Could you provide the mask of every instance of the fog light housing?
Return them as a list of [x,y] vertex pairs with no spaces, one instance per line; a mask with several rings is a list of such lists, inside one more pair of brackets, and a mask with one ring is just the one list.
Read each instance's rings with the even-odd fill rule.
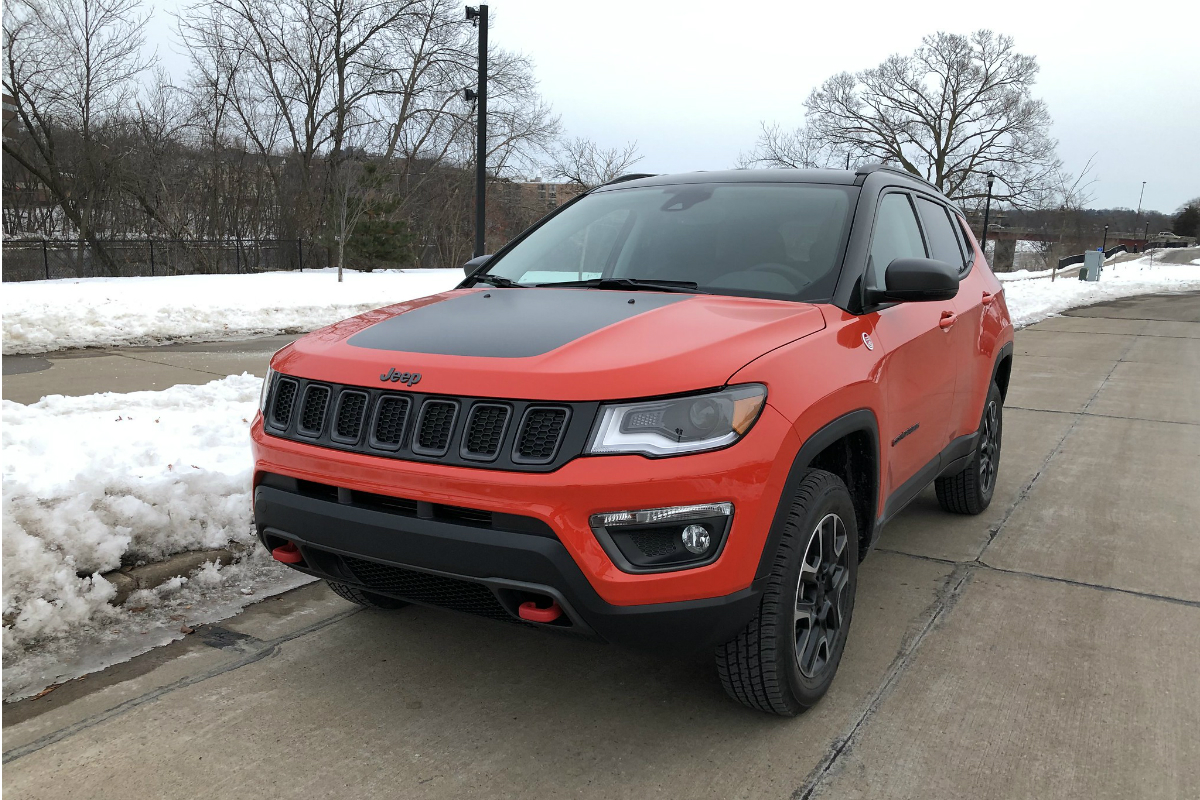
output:
[[590,525],[599,542],[617,567],[626,573],[659,572],[698,567],[713,562],[719,555],[732,522],[733,506],[729,501],[633,511],[610,512],[591,515]]

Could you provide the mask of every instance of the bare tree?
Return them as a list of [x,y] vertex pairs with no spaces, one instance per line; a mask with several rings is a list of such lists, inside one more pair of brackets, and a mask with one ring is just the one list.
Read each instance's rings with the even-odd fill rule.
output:
[[750,153],[741,155],[738,162],[738,168],[746,169],[758,167],[802,169],[819,168],[837,168],[848,169],[870,159],[850,146],[833,144],[825,139],[815,135],[813,130],[805,125],[792,130],[787,130],[777,124],[762,123],[762,130],[754,148]]
[[926,37],[912,55],[893,55],[878,66],[853,74],[840,72],[812,91],[807,100],[807,129],[787,137],[765,129],[760,148],[786,162],[796,150],[802,157],[810,151],[829,164],[828,152],[891,163],[927,180],[958,201],[973,201],[986,195],[985,176],[990,170],[1000,179],[994,201],[1021,206],[1044,203],[1061,170],[1054,140],[1049,135],[1051,120],[1044,102],[1030,95],[1039,69],[1035,58],[1016,52],[1012,38],[983,29],[968,36],[940,32]]
[[643,158],[637,151],[637,141],[626,143],[623,147],[603,148],[590,139],[575,138],[564,142],[555,150],[549,169],[550,176],[589,189],[603,184],[625,173]]
[[147,16],[140,12],[138,0],[14,0],[5,7],[3,28],[4,46],[4,88],[14,99],[22,134],[3,140],[3,151],[44,186],[70,224],[78,238],[81,259],[85,241],[109,273],[116,273],[116,265],[101,241],[99,214],[113,191],[118,172],[134,154],[129,137],[131,118],[128,112],[139,90],[138,80],[149,64],[141,55]]

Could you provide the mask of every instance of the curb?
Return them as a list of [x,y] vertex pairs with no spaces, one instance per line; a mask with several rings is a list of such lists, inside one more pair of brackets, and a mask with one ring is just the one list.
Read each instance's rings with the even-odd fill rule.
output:
[[113,585],[117,591],[115,596],[108,601],[112,605],[122,605],[134,591],[154,588],[176,577],[186,576],[206,563],[214,561],[223,566],[234,561],[234,553],[228,549],[211,549],[180,553],[162,561],[135,567],[118,569],[101,575],[101,577]]

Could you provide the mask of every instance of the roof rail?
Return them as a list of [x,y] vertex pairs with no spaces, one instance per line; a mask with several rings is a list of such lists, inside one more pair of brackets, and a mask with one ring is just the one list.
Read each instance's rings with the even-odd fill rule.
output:
[[919,176],[904,169],[883,163],[876,163],[858,167],[855,171],[856,176],[864,177],[872,173],[879,171],[885,171],[905,177],[914,180],[938,191],[937,187],[927,180]]
[[656,174],[644,173],[632,173],[619,176],[608,181],[600,186],[607,186],[633,180],[645,178],[656,177]]

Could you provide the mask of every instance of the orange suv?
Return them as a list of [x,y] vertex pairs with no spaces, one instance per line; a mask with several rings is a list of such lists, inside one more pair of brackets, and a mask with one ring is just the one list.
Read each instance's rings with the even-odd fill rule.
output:
[[415,603],[679,654],[715,650],[718,674],[728,694],[750,707],[789,716],[811,707],[827,691],[841,659],[852,617],[859,564],[885,524],[932,482],[945,510],[976,515],[990,503],[999,465],[1003,400],[1010,376],[1013,332],[1004,297],[960,211],[928,184],[905,173],[878,167],[851,171],[739,171],[621,178],[565,204],[495,254],[471,261],[458,289],[370,312],[307,335],[274,355],[253,427],[255,520],[260,538],[276,559],[323,579],[349,601],[385,609]]

